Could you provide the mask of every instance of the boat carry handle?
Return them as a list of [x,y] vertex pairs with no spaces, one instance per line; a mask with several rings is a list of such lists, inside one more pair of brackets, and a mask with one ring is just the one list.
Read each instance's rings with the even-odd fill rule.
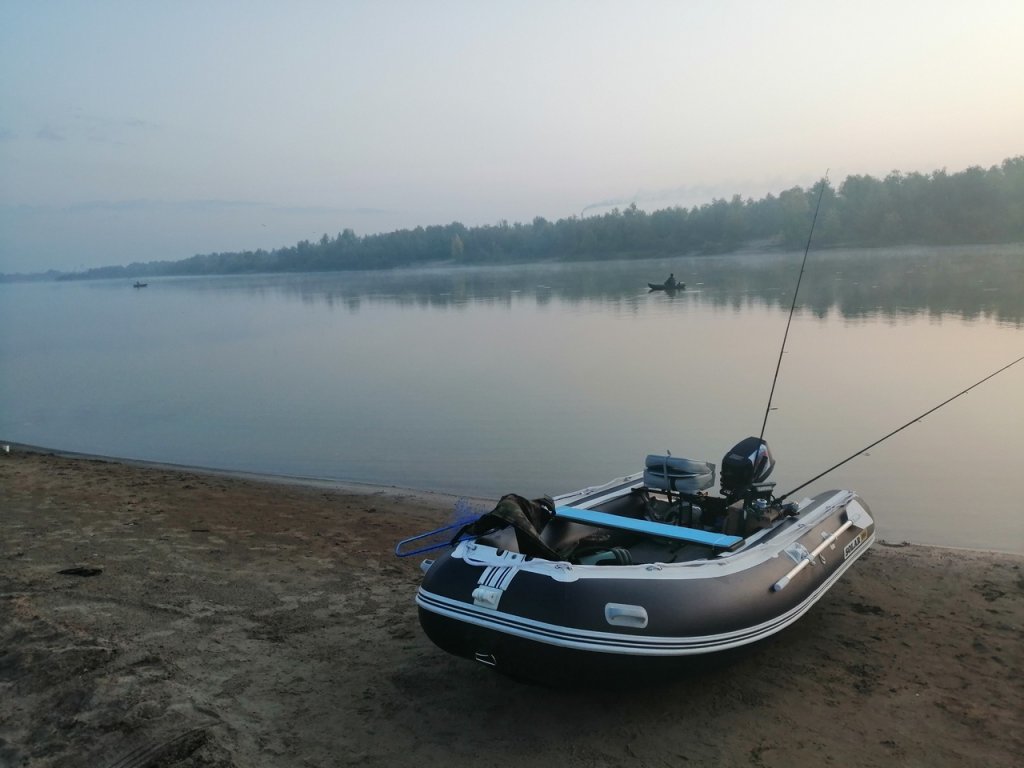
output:
[[607,603],[605,607],[605,618],[608,624],[641,629],[646,628],[649,620],[647,610],[642,606],[638,605],[614,603]]

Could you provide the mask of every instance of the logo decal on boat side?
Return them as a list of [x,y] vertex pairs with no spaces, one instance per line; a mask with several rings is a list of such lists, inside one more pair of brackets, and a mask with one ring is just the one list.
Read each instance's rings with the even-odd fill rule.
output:
[[507,565],[492,565],[485,568],[478,579],[478,585],[495,588],[503,591],[507,588],[518,571],[518,563],[525,559],[521,554],[506,552],[501,555],[500,559],[511,564]]
[[864,532],[862,531],[844,547],[844,560],[848,558],[852,552],[856,550],[864,541]]

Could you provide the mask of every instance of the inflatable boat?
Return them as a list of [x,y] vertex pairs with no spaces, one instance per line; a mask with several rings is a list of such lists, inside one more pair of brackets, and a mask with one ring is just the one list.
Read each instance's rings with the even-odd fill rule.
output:
[[[504,496],[494,509],[445,536],[450,539],[441,555],[422,564],[424,576],[416,598],[421,627],[440,649],[516,676],[546,680],[606,673],[625,668],[666,669],[671,663],[756,642],[787,628],[805,614],[875,541],[875,525],[867,505],[853,491],[832,490],[796,503],[782,503],[773,496],[774,483],[766,482],[775,462],[764,440],[749,438],[736,445],[722,460],[719,495],[707,493],[715,478],[715,464],[666,456],[648,456],[643,471],[608,483],[551,498],[529,500],[515,495]],[[417,554],[416,544],[430,533],[400,542],[396,554]]]

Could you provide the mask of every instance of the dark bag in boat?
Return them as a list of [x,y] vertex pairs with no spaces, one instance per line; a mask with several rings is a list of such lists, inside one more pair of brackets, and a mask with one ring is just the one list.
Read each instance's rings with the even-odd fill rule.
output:
[[555,504],[550,497],[530,500],[515,494],[507,494],[501,498],[493,510],[480,516],[477,520],[462,528],[454,538],[453,542],[467,534],[477,536],[499,528],[511,526],[515,531],[520,554],[554,560],[561,559],[559,555],[540,539],[540,533],[554,515]]

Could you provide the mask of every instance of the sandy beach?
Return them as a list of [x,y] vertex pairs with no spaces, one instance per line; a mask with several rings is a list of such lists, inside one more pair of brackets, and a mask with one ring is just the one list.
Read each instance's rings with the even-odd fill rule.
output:
[[1024,557],[880,542],[798,624],[728,661],[655,685],[619,680],[556,688],[516,682],[437,650],[420,632],[413,600],[420,574],[417,559],[399,560],[391,554],[396,540],[447,521],[455,499],[394,489],[322,487],[32,452],[15,448],[0,457],[0,766],[233,767],[383,765],[600,766],[1013,766],[1024,752]]

